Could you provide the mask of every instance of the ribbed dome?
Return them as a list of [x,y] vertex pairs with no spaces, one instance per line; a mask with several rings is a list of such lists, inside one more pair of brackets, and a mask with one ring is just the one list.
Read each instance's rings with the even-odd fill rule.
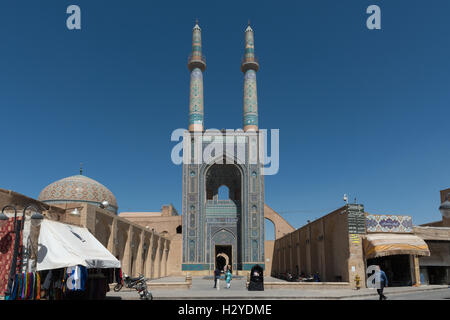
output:
[[57,181],[49,185],[42,190],[38,198],[40,201],[51,204],[52,203],[56,204],[76,202],[82,202],[94,204],[99,206],[104,200],[108,201],[109,205],[107,209],[112,212],[117,213],[118,208],[116,199],[112,192],[103,185],[96,181],[83,175],[77,175],[69,177]]

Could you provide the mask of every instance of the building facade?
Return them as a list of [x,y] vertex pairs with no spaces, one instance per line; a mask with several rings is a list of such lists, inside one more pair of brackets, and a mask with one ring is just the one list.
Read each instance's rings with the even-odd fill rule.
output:
[[[129,275],[135,275],[142,274],[151,279],[159,278],[169,275],[171,263],[169,259],[169,254],[171,247],[171,242],[169,238],[151,229],[133,222],[116,214],[118,207],[115,197],[106,187],[94,180],[80,174],[57,181],[44,188],[40,194],[38,199],[34,199],[10,190],[0,189],[0,207],[13,206],[18,210],[19,219],[22,219],[22,210],[29,205],[33,205],[42,212],[46,219],[87,228],[121,263],[123,272]],[[39,229],[35,230],[31,228],[29,216],[25,220],[24,237],[21,252],[29,252],[30,256],[24,254],[24,260],[36,260],[37,246],[36,248]],[[2,255],[0,265],[0,283],[5,283],[8,272],[2,272],[10,268],[10,257]],[[9,219],[11,224],[14,216],[13,210],[9,207],[4,210]],[[0,239],[8,239],[11,230],[6,230],[0,235]],[[30,243],[25,239],[28,235],[33,238]],[[11,250],[14,241],[6,243]],[[108,201],[108,205],[103,206],[104,200]]]
[[348,204],[306,225],[275,240],[274,244],[272,270],[271,275],[283,278],[288,272],[294,276],[302,274],[307,275],[317,274],[322,282],[348,282],[353,288],[356,284],[357,275],[361,280],[361,286],[364,287],[371,273],[368,268],[372,265],[379,265],[386,273],[389,280],[390,286],[407,286],[425,284],[450,284],[450,226],[445,218],[440,221],[420,226],[414,226],[411,216],[384,214],[373,214],[366,212],[363,205],[357,204]]
[[[171,205],[163,206],[160,212],[119,212],[119,206],[113,193],[102,184],[81,174],[58,180],[44,188],[36,200],[9,190],[0,189],[0,206],[13,205],[20,210],[32,203],[42,210],[46,218],[87,228],[108,250],[120,260],[125,273],[134,276],[142,274],[151,279],[172,275],[197,274],[212,274],[214,269],[230,265],[234,273],[247,273],[256,263],[265,269],[265,275],[279,276],[286,273],[311,275],[317,274],[322,282],[345,282],[352,286],[356,286],[356,280],[359,276],[363,287],[366,283],[368,266],[377,264],[385,270],[392,285],[442,284],[450,282],[450,218],[443,215],[442,220],[414,227],[411,216],[367,213],[362,204],[348,204],[296,230],[282,217],[265,203],[263,158],[264,151],[259,128],[256,74],[260,67],[255,55],[254,32],[249,25],[245,31],[245,50],[241,65],[243,76],[243,131],[204,130],[203,74],[206,69],[206,61],[202,53],[201,29],[196,22],[192,36],[192,52],[188,60],[190,75],[189,125],[183,136],[182,215]],[[275,240],[265,240],[265,220],[274,222]],[[440,192],[441,204],[445,201],[450,188]],[[0,277],[4,268],[0,260]]]
[[[210,272],[217,267],[223,269],[224,265],[230,265],[233,270],[250,270],[256,263],[264,267],[264,183],[260,155],[260,144],[258,132],[258,121],[256,79],[256,72],[259,67],[254,54],[254,38],[253,31],[249,25],[245,32],[245,53],[241,68],[244,74],[243,131],[218,131],[204,130],[203,81],[203,73],[206,67],[205,59],[202,54],[201,30],[197,22],[193,29],[192,53],[189,58],[188,67],[191,73],[189,119],[189,130],[183,134],[183,237],[182,270],[194,272]],[[228,191],[224,199],[219,197],[219,188],[224,188]]]

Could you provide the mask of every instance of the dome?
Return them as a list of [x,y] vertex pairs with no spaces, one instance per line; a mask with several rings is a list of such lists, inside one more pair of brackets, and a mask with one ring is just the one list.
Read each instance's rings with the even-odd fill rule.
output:
[[98,182],[90,178],[83,175],[77,175],[69,177],[57,181],[49,185],[42,190],[37,200],[50,204],[57,204],[79,202],[89,203],[100,206],[102,202],[106,200],[109,204],[106,209],[116,214],[118,208],[116,198],[110,190]]

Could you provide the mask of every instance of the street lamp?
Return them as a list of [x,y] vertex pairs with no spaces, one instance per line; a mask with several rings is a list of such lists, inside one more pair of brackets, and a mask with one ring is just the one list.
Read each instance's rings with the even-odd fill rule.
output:
[[448,218],[450,218],[450,193],[448,193],[446,197],[446,201],[442,203],[439,209],[443,217]]
[[80,210],[79,212],[78,208],[73,208],[75,209],[71,211],[70,214],[74,216],[80,216]]
[[[14,230],[15,234],[14,249],[8,281],[6,293],[7,296],[11,296],[12,286],[16,270],[17,257],[19,249],[20,236],[20,232],[24,229],[26,214],[27,209],[34,208],[35,210],[31,217],[31,222],[33,226],[39,226],[44,218],[39,209],[34,205],[29,205],[25,206],[23,210],[22,221],[17,221],[17,211],[15,207],[11,205],[6,205],[8,206],[3,207],[2,212],[0,215],[0,220],[5,221],[5,217],[8,219],[4,213],[5,208],[10,208],[14,209]],[[22,264],[23,256],[21,256],[20,264]]]
[[103,201],[102,201],[100,205],[99,204],[100,208],[106,209],[107,207],[108,209],[109,203],[109,202],[105,200]]
[[4,207],[3,208],[0,215],[0,223],[2,224],[9,220],[9,219],[4,212],[6,208],[12,208],[14,211],[14,231],[16,228],[16,221],[17,211],[15,207],[10,205],[8,205]]

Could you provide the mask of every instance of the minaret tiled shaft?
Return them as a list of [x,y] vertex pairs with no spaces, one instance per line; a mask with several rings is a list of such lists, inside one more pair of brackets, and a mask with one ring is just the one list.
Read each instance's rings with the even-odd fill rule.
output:
[[188,67],[191,73],[190,84],[190,94],[189,117],[189,131],[203,131],[204,110],[203,99],[203,72],[206,67],[206,63],[202,53],[201,34],[201,30],[197,22],[193,29],[192,46],[192,52],[188,60]]
[[245,54],[242,62],[241,69],[244,74],[244,85],[243,108],[243,121],[244,131],[258,131],[258,108],[257,97],[256,74],[259,68],[259,65],[255,56],[254,47],[254,33],[249,24],[245,32]]

